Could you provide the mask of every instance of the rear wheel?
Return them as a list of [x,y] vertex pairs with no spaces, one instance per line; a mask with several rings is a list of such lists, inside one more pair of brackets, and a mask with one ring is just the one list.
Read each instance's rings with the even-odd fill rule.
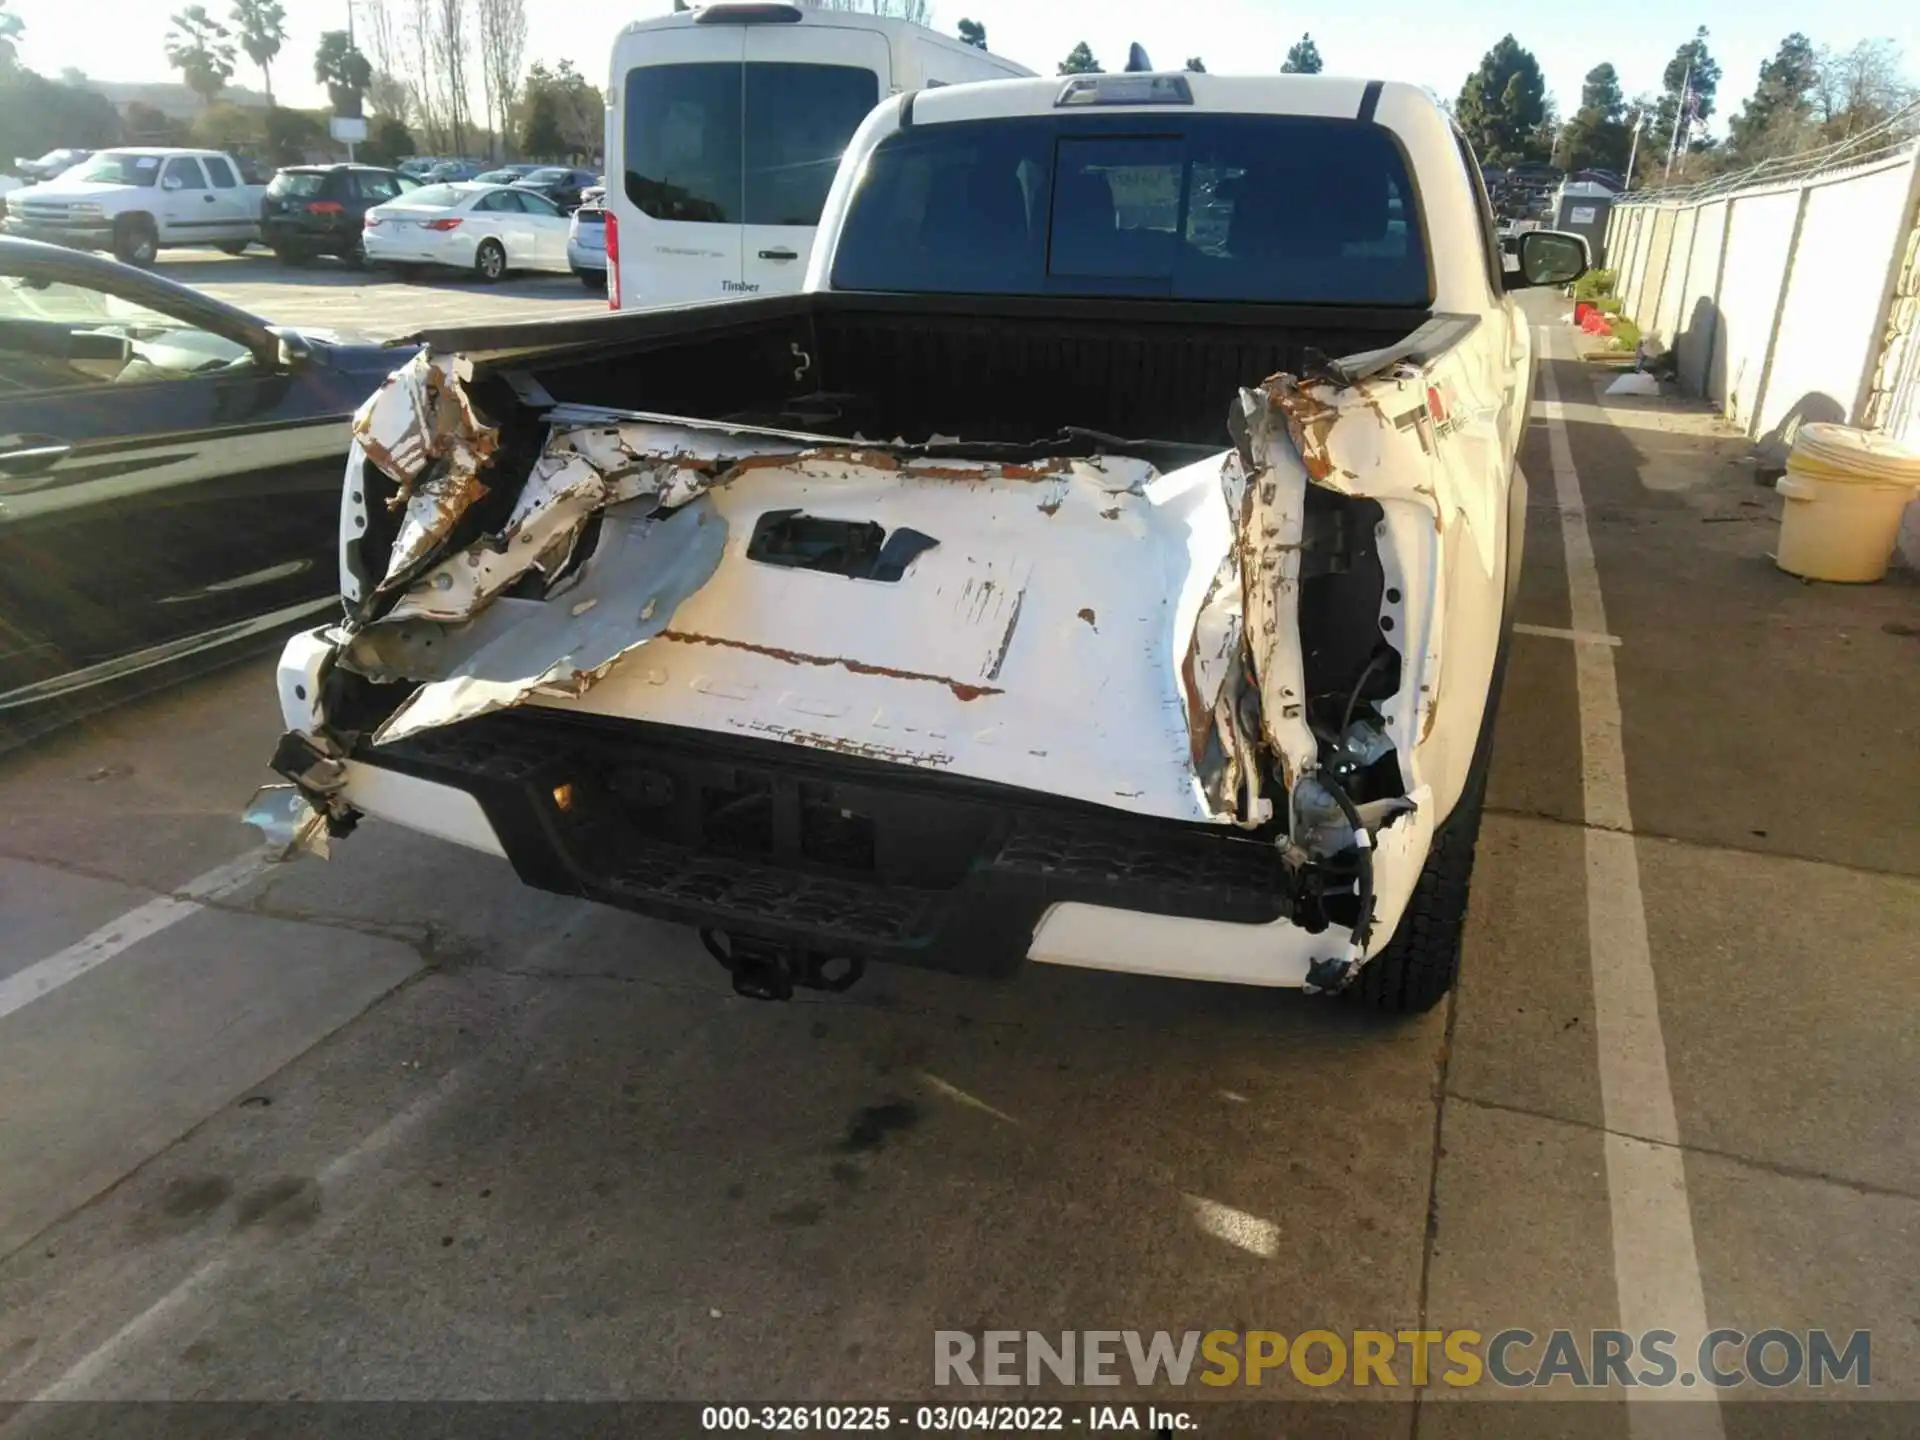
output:
[[483,281],[489,283],[499,282],[507,273],[507,257],[504,248],[497,240],[489,238],[480,242],[476,252],[474,266],[476,275]]
[[290,245],[275,248],[274,253],[277,261],[284,266],[301,266],[307,264],[310,258],[307,251]]
[[113,253],[116,259],[128,264],[144,268],[152,266],[157,259],[158,245],[157,231],[151,219],[145,216],[134,215],[121,218],[115,225],[113,241]]
[[1357,1003],[1391,1012],[1411,1014],[1427,1012],[1450,992],[1456,979],[1484,793],[1484,776],[1476,774],[1433,840],[1427,860],[1390,943],[1367,963],[1344,994]]
[[607,277],[605,271],[577,270],[576,274],[585,289],[596,294],[605,294],[607,289]]
[[1424,866],[1389,945],[1365,965],[1343,995],[1353,1002],[1394,1013],[1415,1014],[1431,1010],[1454,986],[1458,974],[1461,944],[1491,756],[1493,734],[1503,688],[1509,640],[1505,620],[1478,739],[1465,786],[1451,813],[1437,828]]
[[349,268],[359,270],[366,269],[368,263],[363,238],[356,234],[341,252],[339,259]]
[[248,248],[251,242],[246,240],[221,242],[218,247],[224,254],[237,257],[243,255]]

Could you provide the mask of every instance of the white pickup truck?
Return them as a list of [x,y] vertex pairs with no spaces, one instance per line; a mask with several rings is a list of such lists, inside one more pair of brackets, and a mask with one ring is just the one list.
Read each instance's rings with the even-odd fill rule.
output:
[[161,248],[214,245],[236,255],[259,240],[264,185],[249,183],[245,168],[225,153],[203,150],[131,146],[99,152],[52,180],[17,190],[7,196],[6,234],[91,250],[108,250],[125,263],[150,266]]
[[1386,1009],[1424,1010],[1453,984],[1523,525],[1525,482],[1515,466],[1533,383],[1531,332],[1510,291],[1575,279],[1587,263],[1580,239],[1536,230],[1502,250],[1470,147],[1416,87],[1327,77],[1131,73],[952,85],[884,101],[854,136],[832,187],[804,294],[594,318],[436,332],[358,415],[341,516],[343,619],[290,642],[277,676],[287,730],[272,763],[293,787],[258,797],[250,817],[291,844],[323,849],[368,813],[507,859],[527,883],[694,925],[744,994],[843,987],[875,960],[999,974],[1031,961],[1349,994]]

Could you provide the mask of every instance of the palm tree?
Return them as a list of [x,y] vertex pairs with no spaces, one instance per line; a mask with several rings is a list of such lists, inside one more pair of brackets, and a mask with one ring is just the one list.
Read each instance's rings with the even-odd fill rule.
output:
[[164,53],[169,64],[180,71],[186,84],[209,106],[234,73],[235,53],[226,27],[211,17],[204,5],[194,4],[173,16],[165,41]]
[[261,71],[268,103],[271,108],[274,103],[270,71],[270,65],[286,41],[285,12],[280,0],[234,0],[230,17],[238,33],[241,47]]
[[360,100],[372,78],[372,66],[364,54],[355,46],[347,31],[323,31],[315,56],[315,80],[327,86],[335,115],[358,117],[360,113]]

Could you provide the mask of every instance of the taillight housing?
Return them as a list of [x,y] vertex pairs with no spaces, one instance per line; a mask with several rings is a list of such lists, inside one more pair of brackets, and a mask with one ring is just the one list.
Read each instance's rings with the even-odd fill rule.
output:
[[608,271],[608,308],[616,311],[621,308],[621,292],[619,250],[619,229],[617,215],[611,208],[605,211],[605,227],[604,245]]
[[315,215],[338,215],[344,213],[344,207],[338,202],[327,200],[321,200],[308,203],[306,207],[307,213]]
[[462,222],[460,218],[454,217],[443,217],[426,223],[426,228],[438,232],[451,231],[459,227]]
[[382,222],[382,217],[369,210],[363,217],[363,228],[370,229],[378,227]]

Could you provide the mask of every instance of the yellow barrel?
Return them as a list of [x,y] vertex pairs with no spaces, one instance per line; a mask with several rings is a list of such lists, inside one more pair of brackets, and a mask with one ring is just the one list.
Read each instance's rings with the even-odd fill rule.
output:
[[1812,423],[1801,426],[1788,458],[1786,474],[1775,483],[1785,502],[1776,564],[1784,571],[1812,579],[1846,582],[1873,582],[1884,578],[1897,539],[1903,511],[1920,487],[1920,452],[1878,434],[1836,424]]

